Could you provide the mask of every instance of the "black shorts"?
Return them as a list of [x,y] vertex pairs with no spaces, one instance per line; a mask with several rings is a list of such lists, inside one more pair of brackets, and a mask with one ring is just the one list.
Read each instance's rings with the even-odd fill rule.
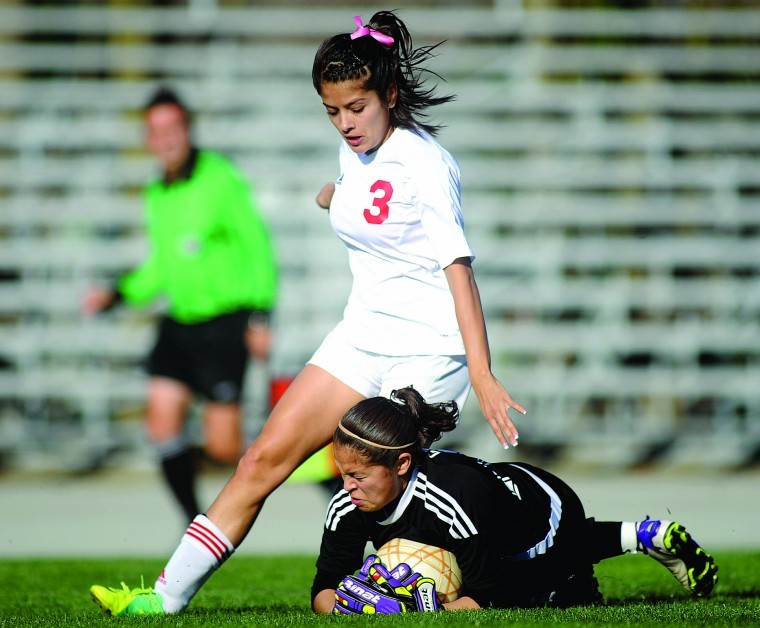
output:
[[192,324],[183,324],[165,316],[160,322],[157,340],[147,359],[147,370],[150,376],[165,377],[184,383],[195,393],[210,401],[225,403],[235,403],[240,401],[245,373],[248,362],[248,353],[245,341],[245,334],[250,312],[246,310],[222,315],[204,322]]

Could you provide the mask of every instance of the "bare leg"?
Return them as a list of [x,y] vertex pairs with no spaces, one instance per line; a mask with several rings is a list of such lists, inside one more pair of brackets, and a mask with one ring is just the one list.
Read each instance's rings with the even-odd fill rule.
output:
[[151,377],[148,384],[148,390],[146,428],[149,439],[154,443],[158,443],[169,440],[182,433],[186,415],[192,396],[192,392],[185,384],[168,378]]
[[146,422],[146,430],[157,451],[164,479],[190,522],[199,512],[199,508],[195,493],[196,460],[194,454],[185,439],[183,431],[187,410],[192,398],[192,393],[188,387],[178,381],[166,378],[155,377],[150,379],[148,389],[148,404]]
[[238,464],[236,471],[207,512],[207,516],[227,537],[237,547],[246,536],[257,516],[263,502],[292,472],[303,460],[330,441],[339,420],[348,409],[363,399],[362,395],[317,366],[307,365],[292,383],[274,409],[260,435],[248,449]]
[[198,515],[192,521],[175,551],[156,581],[154,591],[160,596],[163,612],[174,613],[184,610],[212,573],[224,563],[249,532],[265,500],[292,472],[302,461],[330,440],[339,420],[347,410],[364,397],[319,367],[307,365],[290,386],[274,409],[261,434],[245,453],[233,475],[205,515]]
[[204,411],[204,437],[205,449],[210,458],[224,464],[233,464],[239,460],[243,451],[242,413],[240,403],[229,403],[207,402]]

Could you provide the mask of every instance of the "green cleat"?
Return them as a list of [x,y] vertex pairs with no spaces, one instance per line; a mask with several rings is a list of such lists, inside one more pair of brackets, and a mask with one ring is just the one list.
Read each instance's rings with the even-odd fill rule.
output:
[[641,547],[645,553],[654,558],[668,568],[685,589],[693,595],[699,597],[707,596],[711,593],[718,579],[718,569],[712,556],[699,546],[682,525],[677,522],[647,519],[639,524],[637,535]]
[[137,588],[131,589],[122,581],[122,589],[93,585],[90,589],[90,593],[93,600],[105,613],[113,616],[130,615],[149,615],[164,614],[161,597],[149,588]]

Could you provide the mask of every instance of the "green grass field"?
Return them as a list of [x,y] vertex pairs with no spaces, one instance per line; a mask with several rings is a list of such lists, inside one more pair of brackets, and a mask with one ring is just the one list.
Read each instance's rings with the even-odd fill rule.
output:
[[13,628],[60,626],[255,626],[334,626],[338,623],[389,625],[544,626],[558,623],[566,626],[637,625],[723,626],[760,625],[760,552],[728,552],[714,554],[720,569],[720,580],[713,595],[708,599],[692,600],[664,568],[646,556],[628,556],[606,561],[597,567],[597,574],[608,605],[568,609],[494,610],[404,616],[353,618],[313,615],[307,605],[314,557],[258,557],[236,556],[207,583],[185,614],[169,617],[131,617],[115,619],[104,616],[89,599],[88,586],[94,583],[116,586],[123,579],[131,586],[139,585],[140,575],[145,574],[146,583],[150,585],[165,561],[152,559],[76,560],[7,560],[0,562],[0,626]]

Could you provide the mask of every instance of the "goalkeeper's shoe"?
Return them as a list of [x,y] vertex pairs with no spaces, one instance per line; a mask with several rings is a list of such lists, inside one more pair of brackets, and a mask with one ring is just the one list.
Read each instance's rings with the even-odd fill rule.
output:
[[105,613],[113,616],[132,615],[151,615],[164,614],[161,597],[149,588],[135,588],[131,589],[122,581],[122,589],[93,585],[90,589],[90,593],[93,600]]
[[652,520],[648,519],[639,523],[637,530],[638,545],[645,553],[654,558],[667,567],[687,591],[698,597],[709,595],[718,579],[718,569],[712,556],[699,546],[680,523],[663,520]]

